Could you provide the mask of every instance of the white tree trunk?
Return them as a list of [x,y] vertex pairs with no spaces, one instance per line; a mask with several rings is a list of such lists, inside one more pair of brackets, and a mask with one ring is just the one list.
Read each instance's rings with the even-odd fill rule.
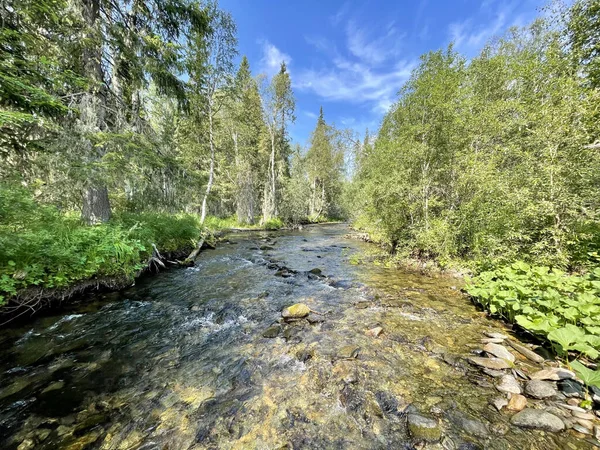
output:
[[210,159],[209,178],[205,193],[202,204],[201,217],[200,221],[202,225],[205,220],[207,213],[207,201],[213,184],[214,174],[215,152],[213,130],[213,121],[212,104],[212,100],[209,100],[208,105],[209,133]]

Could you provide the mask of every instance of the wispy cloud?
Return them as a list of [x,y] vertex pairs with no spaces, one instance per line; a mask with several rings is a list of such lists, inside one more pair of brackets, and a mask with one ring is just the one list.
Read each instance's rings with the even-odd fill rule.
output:
[[351,20],[347,24],[346,28],[348,49],[352,55],[364,62],[371,65],[378,65],[383,63],[389,59],[398,56],[401,47],[402,39],[406,36],[399,32],[392,22],[386,26],[383,33],[378,36],[374,37],[372,32],[366,28],[357,26],[356,22]]
[[315,113],[310,111],[305,110],[303,112],[305,116],[311,119],[317,119],[318,117],[319,116]]
[[263,54],[260,63],[259,71],[271,77],[276,74],[279,70],[282,62],[285,62],[289,66],[292,60],[291,56],[283,52],[267,40],[261,41]]
[[487,0],[482,3],[481,10],[485,11],[490,18],[486,20],[470,18],[463,21],[450,24],[448,29],[450,38],[455,44],[455,48],[468,56],[471,56],[480,49],[492,38],[500,35],[507,29],[513,26],[521,26],[529,20],[524,13],[518,14],[516,12],[519,2],[503,3],[499,4],[494,10],[495,2],[492,0]]
[[342,57],[336,57],[333,62],[333,67],[318,70],[312,69],[299,71],[293,78],[295,88],[306,91],[310,91],[327,100],[344,101],[355,103],[367,103],[371,105],[373,111],[378,113],[385,112],[393,102],[397,92],[408,78],[415,63],[411,61],[402,61],[387,70],[375,71],[363,63],[350,61]]

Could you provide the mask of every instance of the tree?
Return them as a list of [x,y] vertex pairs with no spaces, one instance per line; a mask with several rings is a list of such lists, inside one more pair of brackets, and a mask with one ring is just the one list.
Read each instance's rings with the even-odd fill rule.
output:
[[287,125],[295,121],[295,102],[291,85],[291,80],[285,62],[281,62],[280,72],[274,76],[270,84],[264,93],[263,104],[266,126],[269,135],[270,147],[268,182],[264,189],[263,210],[263,223],[278,215],[278,204],[277,187],[280,176],[287,171],[288,144]]

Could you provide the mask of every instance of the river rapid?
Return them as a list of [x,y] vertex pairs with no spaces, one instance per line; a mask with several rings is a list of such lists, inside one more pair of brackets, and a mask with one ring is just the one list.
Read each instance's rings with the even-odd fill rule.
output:
[[[346,237],[346,225],[313,226],[298,232],[244,233],[230,236],[230,242],[201,254],[196,267],[173,270],[138,281],[135,286],[117,293],[93,295],[67,310],[39,317],[31,322],[0,331],[0,448],[7,449],[398,449],[424,448],[412,440],[406,424],[406,411],[417,411],[439,421],[443,437],[440,443],[425,444],[425,448],[450,449],[589,449],[593,444],[568,432],[554,434],[511,426],[509,413],[497,411],[489,402],[498,396],[492,379],[470,366],[463,358],[479,347],[484,331],[506,331],[501,323],[488,319],[461,294],[458,279],[429,276],[381,267],[369,262],[359,262],[372,246]],[[312,324],[305,320],[283,325],[277,337],[264,337],[265,331],[280,320],[282,308],[301,301],[323,315],[313,314]],[[384,330],[378,338],[364,333],[375,326]]]

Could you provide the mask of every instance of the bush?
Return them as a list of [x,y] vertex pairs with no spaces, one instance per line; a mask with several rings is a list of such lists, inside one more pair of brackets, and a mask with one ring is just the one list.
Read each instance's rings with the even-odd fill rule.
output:
[[277,230],[283,227],[284,225],[283,221],[279,218],[272,218],[268,220],[263,224],[264,229],[269,230]]
[[578,352],[596,360],[600,355],[600,267],[584,275],[570,275],[559,270],[546,267],[533,267],[520,261],[509,266],[493,271],[484,272],[467,283],[466,290],[475,300],[492,313],[501,316],[540,337],[549,340],[558,354],[563,355],[570,351]]
[[0,305],[27,288],[34,286],[46,289],[65,288],[84,280],[104,277],[133,278],[141,269],[151,253],[153,242],[162,251],[167,252],[191,247],[202,231],[196,216],[149,213],[116,215],[109,223],[95,226],[85,226],[76,215],[60,213],[56,208],[37,204],[27,191],[20,188],[0,186]]

